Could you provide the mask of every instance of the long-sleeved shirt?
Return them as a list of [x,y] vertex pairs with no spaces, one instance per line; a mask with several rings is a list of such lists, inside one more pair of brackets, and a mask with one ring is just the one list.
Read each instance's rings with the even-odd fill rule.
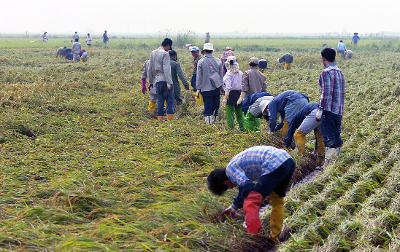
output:
[[161,47],[151,52],[149,65],[148,74],[149,83],[150,83],[154,85],[158,82],[164,81],[168,84],[173,85],[173,83],[171,73],[171,69],[170,58],[169,53],[165,51],[165,50]]
[[344,52],[346,50],[346,46],[345,46],[344,42],[339,42],[337,46],[337,51],[342,52]]
[[179,85],[179,83],[178,78],[179,78],[186,89],[189,89],[189,85],[186,79],[181,67],[179,63],[173,60],[170,61],[171,66],[171,70],[172,80],[174,84],[175,85]]
[[258,92],[253,94],[249,96],[248,96],[243,100],[242,105],[242,109],[245,114],[248,112],[250,106],[260,98],[264,96],[273,96],[269,93],[265,92]]
[[79,41],[79,35],[78,34],[74,34],[72,38],[74,42],[77,38]]
[[235,72],[228,71],[223,78],[224,86],[225,91],[238,90],[240,91],[242,82],[243,74],[241,71]]
[[242,92],[246,92],[246,96],[252,95],[253,93],[266,91],[266,79],[265,75],[258,71],[257,67],[252,67],[244,73],[242,83]]
[[81,44],[78,42],[74,42],[72,46],[72,52],[75,54],[79,54],[81,51]]
[[271,173],[277,169],[287,160],[292,157],[284,150],[269,146],[254,146],[241,152],[231,159],[226,168],[226,175],[230,181],[239,187],[239,193],[234,200],[233,205],[234,208],[241,208],[244,200],[242,191],[247,184],[257,181],[262,176]]
[[286,54],[284,55],[280,58],[279,59],[279,63],[286,63],[290,64],[293,63],[293,56],[290,54]]
[[[270,102],[268,106],[269,118],[269,128],[271,132],[274,132],[280,129],[280,127],[283,123],[283,121],[285,118],[285,108],[289,103],[293,102],[298,99],[304,99],[304,98],[308,100],[308,97],[303,94],[296,91],[290,90],[283,92],[278,95]],[[277,127],[277,118],[279,112],[281,119],[281,123]]]
[[297,113],[295,117],[291,122],[289,125],[289,127],[287,135],[285,138],[285,145],[286,147],[290,147],[293,140],[293,136],[297,128],[298,129],[299,128],[303,121],[313,110],[318,108],[318,104],[316,103],[308,103],[303,109]]
[[151,61],[147,60],[146,60],[143,65],[141,75],[141,80],[146,80],[148,77],[147,78],[148,74],[149,62]]
[[352,38],[352,42],[355,44],[357,44],[360,39],[361,38],[357,35],[354,35]]
[[199,60],[203,57],[199,54],[196,58],[193,58],[193,63],[192,61],[193,65],[193,75],[196,75],[197,73],[197,67]]
[[87,36],[86,41],[87,45],[91,45],[92,43],[92,37],[91,36]]
[[334,62],[325,68],[322,72],[319,79],[319,83],[321,90],[321,96],[319,106],[323,110],[331,112],[338,115],[342,115],[344,108],[345,84],[345,79],[343,74],[339,68],[338,68]]
[[[200,59],[197,66],[196,88],[196,89],[201,91],[202,92],[215,90],[216,88],[212,85],[211,80],[211,75],[215,72],[216,72],[220,75],[221,81],[222,83],[221,68],[221,64],[220,60],[216,58],[211,54],[205,54],[205,56]],[[208,66],[211,65],[212,67]]]
[[109,40],[109,38],[106,32],[105,34],[104,32],[103,37],[103,43],[107,43]]

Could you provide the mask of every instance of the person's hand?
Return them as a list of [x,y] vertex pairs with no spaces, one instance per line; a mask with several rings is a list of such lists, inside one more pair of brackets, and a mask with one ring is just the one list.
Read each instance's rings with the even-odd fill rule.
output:
[[316,121],[319,121],[317,122],[321,121],[322,116],[323,112],[324,111],[320,108],[319,108],[316,113]]
[[150,84],[148,89],[149,89],[150,92],[150,88],[151,90],[153,88],[153,84]]
[[198,98],[200,95],[200,91],[198,89],[195,94],[195,98],[196,96]]
[[168,83],[167,84],[168,91],[169,90],[173,89],[172,88],[172,84]]
[[146,94],[146,88],[147,90],[146,85],[146,81],[147,80],[143,79],[141,81],[142,87],[141,85],[141,90],[143,94]]
[[236,210],[231,206],[227,208],[221,213],[222,217],[234,218],[238,217],[236,216],[238,215]]
[[241,95],[237,101],[237,105],[239,105],[243,102],[243,98]]

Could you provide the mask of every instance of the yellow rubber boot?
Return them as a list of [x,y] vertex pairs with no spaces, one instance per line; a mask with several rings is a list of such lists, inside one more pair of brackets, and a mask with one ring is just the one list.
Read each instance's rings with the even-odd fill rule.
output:
[[156,104],[156,102],[155,101],[151,101],[151,99],[148,103],[147,110],[148,108],[148,112],[153,113],[157,112],[156,111],[156,107],[157,109]]
[[322,163],[324,159],[325,153],[325,148],[322,134],[320,128],[316,128],[314,131],[315,137],[315,148],[317,155],[317,161],[318,163]]
[[269,197],[269,201],[272,207],[272,210],[270,216],[270,235],[272,240],[277,241],[283,227],[284,209],[284,198],[273,192]]
[[170,121],[174,120],[174,114],[167,114],[167,120]]
[[282,137],[286,137],[286,136],[288,132],[289,124],[285,119],[284,122],[283,126],[280,131],[280,133]]
[[296,130],[294,134],[294,138],[296,146],[300,155],[303,156],[304,156],[305,152],[305,143],[306,139],[305,134],[298,130]]

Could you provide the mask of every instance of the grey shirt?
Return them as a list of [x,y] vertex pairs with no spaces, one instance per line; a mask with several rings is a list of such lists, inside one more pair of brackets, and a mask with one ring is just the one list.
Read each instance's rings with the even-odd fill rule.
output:
[[169,53],[165,51],[162,47],[161,47],[151,52],[150,59],[148,70],[148,75],[149,83],[156,84],[158,83],[156,82],[164,81],[168,84],[172,86],[173,84],[171,73],[171,69],[170,58]]
[[[205,56],[199,60],[197,67],[196,89],[201,91],[202,92],[215,90],[216,89],[211,83],[210,77],[214,72],[218,72],[220,76],[222,83],[221,66],[221,61],[217,58],[215,57],[211,54],[205,54]],[[209,65],[213,65],[213,68],[209,67]]]
[[74,42],[72,46],[72,52],[75,54],[79,54],[81,50],[81,44],[78,42]]
[[172,80],[175,86],[180,84],[179,83],[178,78],[180,79],[186,89],[189,89],[189,85],[186,79],[181,67],[179,63],[173,60],[170,61],[171,66],[171,70]]

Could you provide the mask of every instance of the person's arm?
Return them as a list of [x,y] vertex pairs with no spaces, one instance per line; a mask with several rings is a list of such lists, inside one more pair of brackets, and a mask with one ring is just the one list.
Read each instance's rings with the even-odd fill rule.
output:
[[177,74],[179,78],[184,86],[186,90],[189,90],[189,85],[186,79],[181,67],[179,63],[177,63]]
[[302,114],[301,110],[300,112],[298,112],[293,120],[289,125],[289,127],[287,135],[284,140],[286,148],[290,148],[292,143],[294,134],[299,125],[301,124],[303,115]]
[[167,83],[168,88],[172,88],[173,86],[173,84],[171,70],[170,58],[168,53],[165,53],[163,56],[163,71],[165,80]]
[[323,71],[320,76],[319,82],[321,89],[321,95],[320,99],[319,108],[321,108],[323,111],[326,107],[326,105],[328,97],[330,94],[330,80],[329,75],[327,72]]
[[148,71],[147,69],[149,83],[153,84],[153,82],[155,86],[154,80],[155,76],[154,75],[154,65],[153,52],[150,56],[148,68]]
[[196,83],[196,89],[201,91],[203,78],[202,67],[202,61],[199,61],[197,65]]
[[269,128],[271,132],[275,132],[277,117],[277,112],[278,114],[276,102],[272,101],[268,106],[269,116]]
[[244,171],[239,167],[237,166],[233,166],[229,171],[230,176],[228,176],[231,182],[237,185],[238,185],[238,187],[239,191],[237,195],[234,199],[231,206],[232,209],[237,210],[243,207],[243,204],[244,200],[247,196],[253,189],[255,185],[246,175]]

